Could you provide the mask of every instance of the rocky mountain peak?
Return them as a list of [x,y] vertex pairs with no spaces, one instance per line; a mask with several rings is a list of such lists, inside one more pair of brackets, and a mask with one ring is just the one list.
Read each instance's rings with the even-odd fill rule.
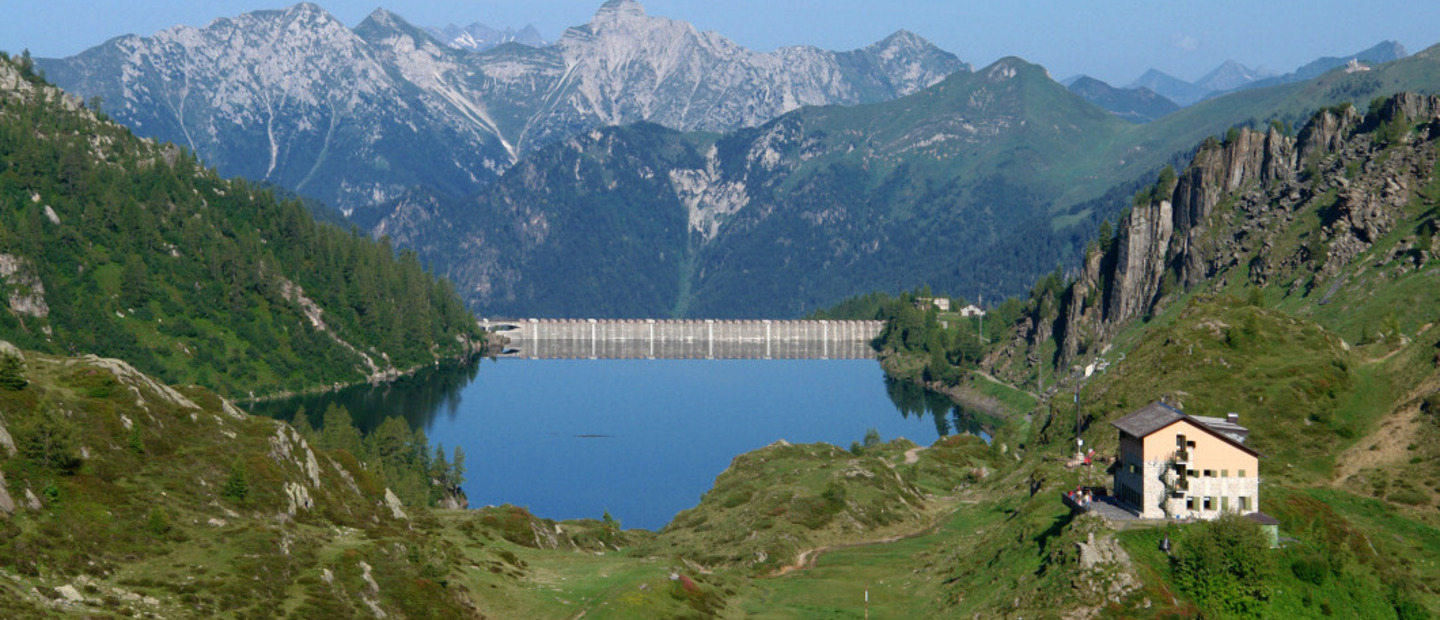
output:
[[542,47],[549,44],[533,25],[527,25],[518,31],[512,28],[496,29],[481,23],[476,22],[462,28],[452,23],[442,28],[426,27],[426,31],[438,40],[453,48],[484,51],[505,43],[514,42],[533,47]]
[[1023,72],[1036,67],[1037,66],[1018,57],[1008,56],[998,60],[983,70],[988,79],[993,82],[999,82],[1008,80]]
[[380,6],[370,13],[365,20],[380,25],[394,27],[404,22],[403,18]]
[[[637,1],[617,0],[603,4],[589,24],[571,28],[553,45],[528,48],[494,44],[539,34],[456,29],[445,36],[413,26],[389,10],[377,9],[352,30],[311,2],[217,20],[203,29],[183,27],[146,37],[120,38],[69,59],[44,61],[41,67],[63,87],[86,96],[101,95],[118,119],[148,136],[183,144],[228,174],[266,180],[320,199],[350,215],[393,200],[406,189],[421,185],[453,198],[477,192],[527,152],[599,126],[648,121],[679,130],[726,131],[760,124],[802,106],[876,102],[911,94],[967,66],[914,34],[902,31],[864,50],[837,52],[796,46],[765,53],[751,51],[714,32],[699,32],[689,23],[647,14]],[[456,54],[454,47],[475,49],[478,53]]]
[[1269,72],[1257,69],[1252,69],[1232,60],[1227,60],[1200,79],[1195,84],[1209,90],[1222,92],[1236,89],[1261,79],[1272,76]]
[[593,24],[629,19],[642,19],[647,16],[642,5],[634,0],[608,0],[596,12],[591,22]]
[[866,48],[868,49],[921,48],[932,47],[932,45],[928,40],[913,32],[905,29],[900,29],[890,35]]

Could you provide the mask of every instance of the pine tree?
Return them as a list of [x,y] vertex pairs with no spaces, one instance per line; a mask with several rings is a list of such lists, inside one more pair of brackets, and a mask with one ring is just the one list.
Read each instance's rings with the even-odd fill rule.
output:
[[23,389],[29,384],[23,375],[24,369],[23,362],[19,357],[9,354],[0,354],[0,388],[12,391],[18,391]]
[[78,430],[70,420],[47,400],[43,400],[36,409],[29,421],[18,428],[17,433],[22,453],[30,460],[44,469],[66,473],[72,473],[80,464],[80,459],[76,452]]
[[232,465],[226,481],[222,489],[222,495],[238,503],[243,503],[247,498],[250,491],[250,486],[248,480],[248,473],[241,459],[236,459]]
[[450,466],[450,470],[447,478],[454,487],[459,487],[463,485],[465,474],[465,455],[461,447],[457,445],[454,449],[453,456]]
[[308,415],[304,406],[300,406],[297,410],[291,422],[291,426],[306,440],[313,443],[316,435],[315,430],[308,419]]

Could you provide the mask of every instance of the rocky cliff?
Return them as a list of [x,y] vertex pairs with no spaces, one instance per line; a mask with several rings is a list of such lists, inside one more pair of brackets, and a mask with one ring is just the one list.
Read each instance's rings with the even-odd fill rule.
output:
[[[1115,236],[1094,245],[1053,315],[1026,317],[1020,339],[989,361],[997,369],[1011,368],[1019,353],[1036,360],[1034,349],[1052,335],[1057,338],[1056,361],[1061,366],[1102,353],[1115,335],[1134,321],[1147,319],[1187,293],[1202,288],[1219,289],[1235,277],[1258,285],[1281,284],[1290,296],[1339,287],[1342,270],[1394,228],[1434,171],[1436,121],[1440,119],[1440,97],[1404,93],[1374,102],[1365,116],[1348,104],[1319,111],[1297,135],[1288,137],[1272,126],[1268,131],[1232,130],[1223,141],[1211,138],[1198,148],[1189,166],[1178,175],[1163,173],[1156,186],[1140,194],[1133,208],[1119,220]],[[1433,248],[1416,246],[1416,252],[1433,252]]]

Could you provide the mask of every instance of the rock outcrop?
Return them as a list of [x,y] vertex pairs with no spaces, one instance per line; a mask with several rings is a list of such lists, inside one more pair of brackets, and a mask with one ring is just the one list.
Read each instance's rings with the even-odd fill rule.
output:
[[29,317],[43,321],[48,317],[50,309],[45,299],[45,287],[32,266],[25,258],[9,254],[0,254],[0,282],[3,286],[10,312],[22,318]]
[[[1172,189],[1165,178],[1151,191],[1152,199],[1137,204],[1120,220],[1114,241],[1089,253],[1054,320],[1060,363],[1064,366],[1086,354],[1096,355],[1123,326],[1153,314],[1177,294],[1196,288],[1225,270],[1244,268],[1249,281],[1262,285],[1280,276],[1290,277],[1296,293],[1336,279],[1343,268],[1391,231],[1404,215],[1404,208],[1434,171],[1433,126],[1440,121],[1440,97],[1402,93],[1385,100],[1363,117],[1350,105],[1320,110],[1295,138],[1271,128],[1263,133],[1239,128],[1223,142],[1211,139],[1199,147],[1188,167],[1175,177]],[[996,369],[1011,369],[1021,350],[1033,358],[1035,348],[1044,341],[1046,316],[1022,319],[1023,338],[987,362]],[[1317,211],[1321,224],[1316,241],[1277,255],[1278,237],[1306,210]]]

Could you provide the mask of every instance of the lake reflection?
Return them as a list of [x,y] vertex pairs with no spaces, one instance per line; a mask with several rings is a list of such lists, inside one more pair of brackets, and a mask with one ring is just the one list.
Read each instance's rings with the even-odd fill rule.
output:
[[845,448],[875,427],[886,440],[902,436],[923,445],[954,432],[984,432],[975,418],[953,408],[946,398],[908,384],[887,381],[875,360],[501,360],[477,362],[423,373],[388,386],[352,388],[338,393],[255,406],[255,412],[289,419],[301,404],[315,421],[330,401],[345,405],[363,428],[372,428],[387,416],[400,415],[425,430],[432,442],[462,447],[468,457],[465,490],[472,506],[506,503],[526,506],[537,515],[553,519],[598,518],[606,509],[626,526],[659,529],[679,511],[694,506],[735,456],[782,439],[795,443],[828,442]]

